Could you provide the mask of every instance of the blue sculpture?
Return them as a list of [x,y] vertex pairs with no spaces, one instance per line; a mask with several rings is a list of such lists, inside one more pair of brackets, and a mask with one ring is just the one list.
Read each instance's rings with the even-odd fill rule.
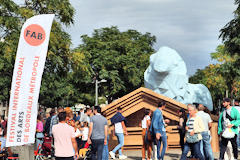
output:
[[145,70],[144,77],[145,87],[150,89],[158,93],[168,97],[185,104],[197,103],[202,104],[212,111],[213,107],[212,98],[210,93],[208,89],[205,85],[201,84],[192,84],[188,83],[188,78],[186,64],[180,56],[176,51],[168,47],[161,47],[158,52],[155,53],[150,56],[150,64],[146,71]]

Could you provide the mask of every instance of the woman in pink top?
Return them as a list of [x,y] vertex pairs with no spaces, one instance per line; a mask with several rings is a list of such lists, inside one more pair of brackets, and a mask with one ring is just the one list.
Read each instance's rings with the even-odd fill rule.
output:
[[39,145],[43,143],[44,134],[43,133],[43,125],[42,118],[39,114],[37,117],[36,133],[36,144],[38,148],[39,146]]

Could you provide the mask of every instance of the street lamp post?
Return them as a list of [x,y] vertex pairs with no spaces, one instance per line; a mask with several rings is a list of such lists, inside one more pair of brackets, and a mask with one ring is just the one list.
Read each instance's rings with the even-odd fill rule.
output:
[[96,107],[98,104],[98,84],[103,83],[108,81],[104,79],[103,79],[99,81],[98,80],[96,77],[95,84],[95,103]]
[[95,106],[99,105],[98,104],[98,80],[96,78],[95,83]]

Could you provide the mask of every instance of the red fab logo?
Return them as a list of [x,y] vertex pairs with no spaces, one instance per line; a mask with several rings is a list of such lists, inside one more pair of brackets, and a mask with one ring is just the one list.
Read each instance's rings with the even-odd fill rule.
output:
[[32,46],[38,46],[42,44],[44,42],[45,38],[45,32],[43,28],[40,25],[34,24],[30,25],[24,30],[24,38],[27,43]]

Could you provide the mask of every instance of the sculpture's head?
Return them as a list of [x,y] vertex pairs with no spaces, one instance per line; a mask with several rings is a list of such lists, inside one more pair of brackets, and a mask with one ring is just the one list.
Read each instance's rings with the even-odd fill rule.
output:
[[151,54],[150,60],[150,64],[155,71],[157,72],[164,73],[164,72],[171,73],[181,74],[185,74],[187,73],[187,69],[185,64],[183,60],[175,50],[168,47],[161,47],[157,52],[152,55]]

